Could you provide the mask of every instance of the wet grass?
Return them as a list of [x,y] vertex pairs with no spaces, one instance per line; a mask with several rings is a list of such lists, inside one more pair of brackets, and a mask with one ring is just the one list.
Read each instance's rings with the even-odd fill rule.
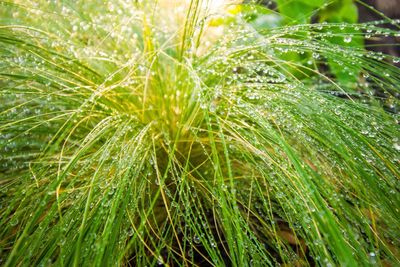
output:
[[[145,266],[157,265],[242,266],[254,265],[320,266],[394,266],[399,264],[400,203],[399,164],[400,151],[398,106],[400,71],[387,62],[400,59],[366,51],[361,47],[340,46],[332,42],[332,34],[340,38],[372,38],[379,35],[398,35],[398,32],[379,28],[377,23],[351,25],[345,24],[296,25],[257,32],[238,15],[230,25],[208,27],[209,17],[201,1],[193,1],[184,9],[162,4],[119,1],[106,4],[95,1],[52,2],[36,1],[0,2],[0,257],[4,266],[106,266],[110,265]],[[357,82],[339,82],[325,64],[332,60],[357,78]],[[305,62],[285,59],[287,54],[298,54]]]

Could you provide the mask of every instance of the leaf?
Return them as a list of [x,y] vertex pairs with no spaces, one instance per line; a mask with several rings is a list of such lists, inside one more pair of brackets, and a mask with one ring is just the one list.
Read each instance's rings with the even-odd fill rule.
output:
[[302,24],[307,23],[309,22],[315,7],[313,4],[314,1],[311,1],[311,4],[307,2],[299,1],[281,0],[277,1],[279,12],[283,17],[287,24]]

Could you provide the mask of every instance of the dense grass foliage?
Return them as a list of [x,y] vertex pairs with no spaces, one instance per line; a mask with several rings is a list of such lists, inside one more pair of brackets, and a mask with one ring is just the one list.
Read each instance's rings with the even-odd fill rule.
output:
[[[376,36],[400,34],[378,27],[380,22],[368,24],[302,24],[266,29],[256,27],[245,18],[244,11],[258,12],[259,8],[250,4],[227,7],[219,11],[208,9],[206,1],[194,0],[186,5],[161,1],[73,1],[0,1],[0,264],[7,266],[144,266],[158,265],[275,266],[279,264],[287,266],[364,266],[375,265],[394,266],[400,264],[400,175],[399,98],[400,70],[390,65],[400,59],[365,51],[363,47],[342,45],[334,41],[339,38],[346,43]],[[338,68],[356,80],[338,79]],[[228,17],[228,23],[216,23]]]

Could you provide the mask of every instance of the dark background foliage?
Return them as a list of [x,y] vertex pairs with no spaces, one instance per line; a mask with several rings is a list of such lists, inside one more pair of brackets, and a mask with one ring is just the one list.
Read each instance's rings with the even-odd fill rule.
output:
[[[370,40],[366,40],[366,47],[371,50],[388,54],[395,56],[400,56],[400,37],[383,37]],[[392,19],[400,19],[400,0],[365,0],[364,3],[373,7],[378,11],[391,18]],[[370,9],[364,5],[358,3],[359,15],[359,22],[365,22],[379,20],[382,18],[382,15]],[[387,24],[383,26],[393,29],[395,29],[395,25]],[[395,64],[400,67],[399,63]]]

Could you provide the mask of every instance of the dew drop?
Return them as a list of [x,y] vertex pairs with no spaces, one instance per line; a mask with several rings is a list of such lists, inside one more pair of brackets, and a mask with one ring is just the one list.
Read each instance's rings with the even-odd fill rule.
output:
[[374,252],[370,252],[369,254],[370,262],[373,264],[377,263],[376,262],[376,253]]
[[319,54],[314,52],[313,54],[312,52],[312,57],[316,59],[320,58],[320,55]]
[[161,256],[159,256],[157,260],[157,264],[160,266],[163,265],[163,260]]
[[59,247],[60,246],[63,246],[65,244],[66,240],[65,238],[61,238],[58,242]]
[[344,39],[345,44],[346,43],[350,43],[352,41],[352,37],[350,36],[345,36]]
[[199,237],[198,236],[194,236],[193,241],[195,242],[193,243],[200,244],[201,242],[201,241]]
[[129,237],[130,236],[133,236],[134,235],[134,231],[133,228],[130,228],[127,233]]
[[394,149],[398,151],[400,151],[400,143],[394,143],[393,146]]

